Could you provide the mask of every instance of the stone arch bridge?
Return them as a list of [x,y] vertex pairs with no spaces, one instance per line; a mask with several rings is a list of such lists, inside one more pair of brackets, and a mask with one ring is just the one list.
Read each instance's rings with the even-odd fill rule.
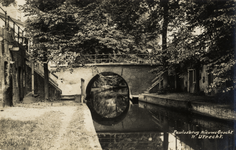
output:
[[157,65],[144,64],[140,64],[110,63],[105,63],[103,64],[93,64],[87,65],[83,67],[77,67],[73,68],[73,72],[67,71],[63,71],[55,73],[58,77],[57,84],[58,82],[58,86],[62,91],[62,96],[82,95],[86,95],[86,90],[88,87],[89,82],[99,73],[108,72],[114,73],[120,76],[125,80],[128,85],[130,98],[135,97],[139,94],[143,93],[146,90],[152,85],[152,81],[155,77],[155,75],[149,71],[157,67]]

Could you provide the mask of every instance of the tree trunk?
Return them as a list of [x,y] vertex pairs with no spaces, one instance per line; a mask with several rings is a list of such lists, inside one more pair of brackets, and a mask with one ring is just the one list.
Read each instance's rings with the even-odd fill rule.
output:
[[23,87],[24,89],[23,84],[23,67],[21,67],[23,66],[19,67],[19,84],[20,94],[19,92],[20,96],[20,101],[23,101],[24,95],[24,91]]
[[[168,11],[169,7],[168,6],[169,0],[161,0],[161,4],[163,8],[163,18],[162,33],[162,47],[163,55],[166,55],[167,43],[167,32],[169,20],[168,17],[169,17],[168,15]],[[167,57],[165,56],[163,56],[163,65],[165,66],[167,65],[166,61]]]
[[8,46],[8,42],[7,40],[9,40],[6,31],[4,31],[4,38],[6,39],[8,39],[4,41],[4,48],[2,48],[2,52],[4,51],[4,53],[2,53],[2,58],[1,66],[3,71],[2,86],[2,92],[3,108],[6,104],[8,106],[12,106],[12,86],[11,69],[10,62],[11,58]]
[[46,101],[49,100],[49,77],[48,64],[46,63],[44,63],[44,87],[45,99]]
[[35,81],[34,76],[34,61],[32,58],[31,63],[31,81],[32,91],[32,95],[35,95],[35,90],[34,79]]
[[0,69],[1,83],[1,98],[0,96],[1,103],[1,107],[4,107],[4,94],[3,93],[5,92],[3,92],[5,84],[5,80],[4,67],[4,62],[3,53],[2,46],[2,42],[0,42]]
[[13,105],[14,105],[19,102],[20,102],[20,88],[19,84],[20,86],[19,82],[20,84],[19,79],[19,73],[20,75],[19,70],[20,66],[19,68],[18,63],[19,62],[15,61],[15,64],[12,65],[12,76],[13,80],[12,78],[13,84]]
[[169,7],[168,6],[169,0],[161,0],[161,5],[163,8],[163,21],[161,35],[162,33],[162,61],[164,68],[165,71],[167,71],[167,88],[169,85],[168,76],[167,61],[166,52],[167,54],[166,48],[167,50],[167,37],[168,21],[169,23],[168,16],[168,11]]
[[13,95],[12,104],[13,106],[17,103],[18,99],[17,93],[18,93],[17,85],[16,81],[17,82],[16,77],[17,75],[15,74],[17,74],[15,65],[16,67],[16,64],[15,63],[11,65],[12,71],[12,77],[13,91]]

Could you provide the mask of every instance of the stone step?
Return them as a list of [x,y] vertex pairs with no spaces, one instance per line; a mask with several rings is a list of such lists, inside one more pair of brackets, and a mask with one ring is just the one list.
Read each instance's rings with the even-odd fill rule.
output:
[[61,95],[61,100],[75,100],[75,96],[73,95]]
[[[83,96],[79,95],[61,95],[61,100],[64,101],[72,101],[81,102],[81,98],[82,100],[83,98]],[[85,100],[83,100],[83,101],[84,101]]]

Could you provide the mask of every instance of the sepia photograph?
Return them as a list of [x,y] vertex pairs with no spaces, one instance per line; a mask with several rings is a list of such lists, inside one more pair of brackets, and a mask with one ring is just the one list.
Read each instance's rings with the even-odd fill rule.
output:
[[236,13],[235,0],[0,0],[0,150],[236,150],[236,144],[236,60],[235,33]]

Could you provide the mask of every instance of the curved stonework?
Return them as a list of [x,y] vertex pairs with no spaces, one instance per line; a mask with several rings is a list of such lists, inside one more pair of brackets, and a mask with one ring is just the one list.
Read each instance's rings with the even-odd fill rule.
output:
[[150,72],[150,70],[158,66],[143,65],[135,64],[137,65],[117,64],[107,64],[101,65],[93,66],[78,67],[73,69],[73,72],[67,71],[63,71],[55,73],[58,77],[58,85],[59,87],[62,91],[62,95],[80,95],[81,93],[81,78],[85,80],[84,81],[83,88],[86,89],[90,80],[98,74],[104,72],[109,72],[117,74],[121,76],[127,83],[129,88],[130,94],[131,95],[137,95],[142,93],[150,87],[152,83],[153,78],[155,78],[154,74]]

